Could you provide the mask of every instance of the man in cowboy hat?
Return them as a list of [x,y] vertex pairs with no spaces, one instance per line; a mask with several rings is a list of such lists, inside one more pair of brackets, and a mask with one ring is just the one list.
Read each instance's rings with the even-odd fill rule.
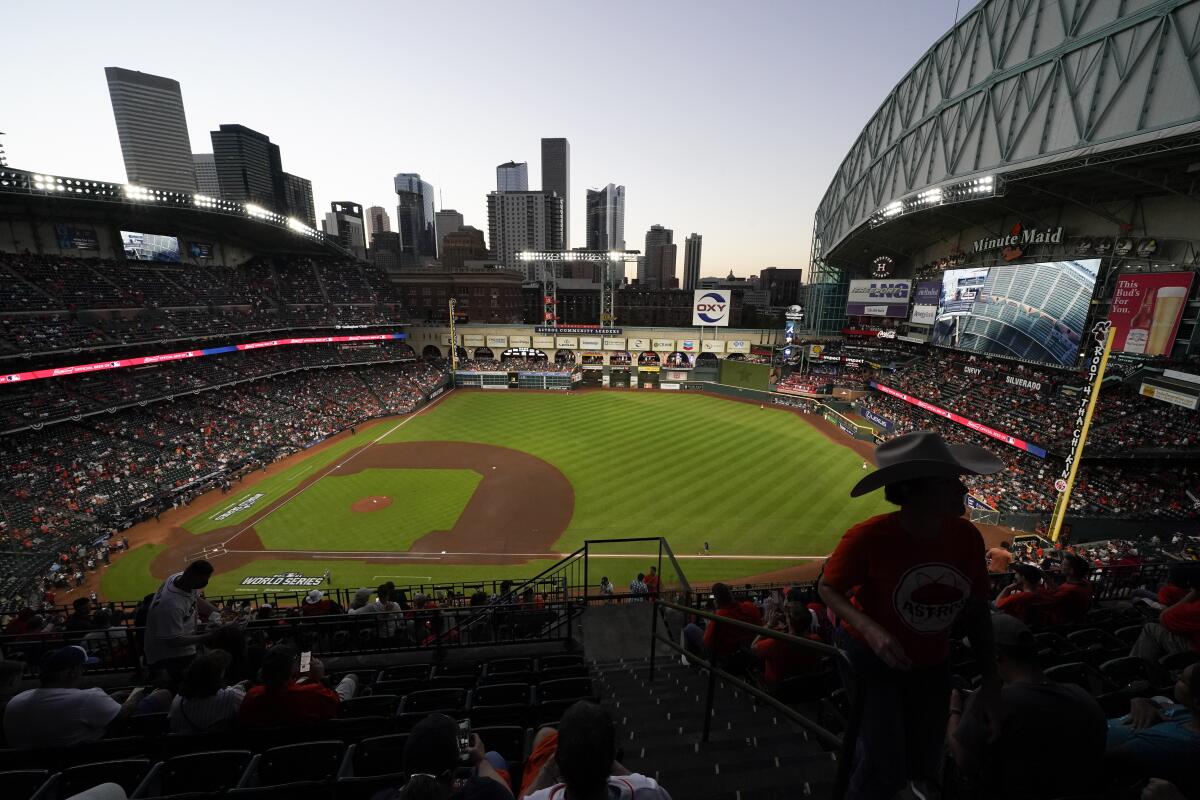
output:
[[825,564],[819,586],[820,597],[841,620],[835,639],[853,667],[851,691],[861,693],[862,717],[848,798],[890,798],[911,780],[915,788],[935,780],[942,756],[950,693],[950,631],[959,614],[966,614],[970,641],[985,681],[973,708],[989,722],[998,719],[999,691],[988,606],[989,585],[981,533],[965,518],[963,474],[992,474],[1003,468],[1002,462],[980,446],[948,444],[937,432],[919,431],[890,440],[876,448],[877,469],[858,482],[850,493],[853,498],[882,487],[897,511],[869,519],[849,529]]

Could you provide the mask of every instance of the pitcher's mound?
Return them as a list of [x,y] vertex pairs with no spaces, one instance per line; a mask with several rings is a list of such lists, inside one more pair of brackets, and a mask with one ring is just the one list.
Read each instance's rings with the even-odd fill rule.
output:
[[388,507],[392,504],[391,498],[384,496],[371,496],[358,499],[352,505],[352,511],[357,512],[364,513],[382,510]]

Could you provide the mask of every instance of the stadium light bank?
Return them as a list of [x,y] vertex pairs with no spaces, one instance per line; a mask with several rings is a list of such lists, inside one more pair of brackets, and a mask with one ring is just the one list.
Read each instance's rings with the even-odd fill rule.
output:
[[53,196],[60,195],[110,202],[123,202],[193,209],[244,217],[272,224],[319,242],[325,242],[324,234],[294,218],[282,215],[252,203],[245,204],[199,194],[158,189],[130,184],[120,184],[8,169],[0,169],[0,193],[6,193]]
[[1003,196],[1004,181],[1000,176],[988,175],[956,183],[926,189],[904,198],[894,200],[876,211],[868,218],[869,228],[875,228],[901,216],[934,207]]

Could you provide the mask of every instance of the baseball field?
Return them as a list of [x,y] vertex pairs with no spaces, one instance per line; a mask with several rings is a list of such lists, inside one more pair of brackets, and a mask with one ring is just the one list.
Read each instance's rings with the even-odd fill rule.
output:
[[[690,580],[744,579],[825,557],[848,525],[888,508],[878,494],[851,500],[847,491],[861,477],[863,456],[849,447],[849,438],[791,410],[695,394],[588,391],[579,393],[473,392],[459,390],[443,396],[414,415],[378,421],[276,465],[223,494],[213,493],[162,519],[130,529],[130,551],[117,557],[101,578],[104,598],[139,598],[191,558],[208,557],[216,567],[210,595],[262,590],[243,581],[286,573],[320,576],[327,568],[335,586],[530,577],[590,539],[665,535]],[[619,587],[650,565],[649,548],[610,546],[602,550],[604,570]]]

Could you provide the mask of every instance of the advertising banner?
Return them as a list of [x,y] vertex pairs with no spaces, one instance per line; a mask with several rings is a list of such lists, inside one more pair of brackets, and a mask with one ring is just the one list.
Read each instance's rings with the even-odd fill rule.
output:
[[502,336],[488,335],[486,338],[486,346],[490,348],[505,349],[507,346],[508,336]]
[[720,340],[704,340],[702,343],[702,352],[713,353],[720,353],[724,352],[725,342]]
[[651,349],[651,340],[646,338],[630,338],[628,341],[628,348],[631,352],[640,353]]
[[554,349],[555,345],[554,337],[542,336],[534,336],[532,339],[532,347],[538,349]]
[[212,259],[213,245],[210,243],[196,242],[189,242],[188,247],[189,256],[194,259]]
[[908,312],[908,305],[912,281],[905,279],[866,279],[851,281],[848,294],[847,315],[905,318]]
[[884,393],[908,403],[937,416],[944,418],[987,436],[1010,445],[1016,448],[1030,453],[1040,458],[1045,458],[1047,453],[1043,448],[954,413],[931,404],[882,384],[872,382],[872,386]]
[[556,336],[557,349],[578,349],[579,345],[578,337],[572,336]]
[[619,327],[603,327],[591,325],[564,325],[562,326],[538,326],[534,328],[534,332],[540,334],[590,334],[604,336],[618,336],[622,334],[623,329]]
[[389,333],[323,337],[288,338],[268,340],[139,357],[113,360],[0,375],[0,384],[84,374],[121,368],[151,365],[231,352],[263,349],[281,346],[395,340],[403,340],[409,337],[404,333]]
[[922,281],[917,284],[914,291],[914,305],[911,320],[914,324],[931,325],[936,321],[937,309],[941,292],[941,284],[937,281]]
[[678,345],[676,349],[681,352],[688,353],[694,353],[699,352],[699,344],[697,340],[679,340],[677,344]]
[[485,336],[472,334],[464,334],[463,339],[463,345],[467,347],[482,347],[486,345]]
[[892,431],[894,428],[894,423],[868,408],[860,406],[856,409],[861,416],[887,431]]
[[821,344],[813,344],[809,346],[809,357],[819,357],[824,353],[825,346]]
[[509,339],[509,347],[516,348],[529,348],[531,345],[531,338],[528,336],[510,336]]
[[57,243],[60,249],[69,249],[98,251],[99,247],[96,235],[92,229],[63,224],[55,224],[55,231]]
[[579,338],[580,346],[582,349],[593,350],[600,350],[603,346],[603,337],[592,337],[584,336]]
[[1200,399],[1196,396],[1158,386],[1142,383],[1138,392],[1143,396],[1153,398],[1170,404],[1179,406],[1193,411],[1197,409]]
[[1174,342],[1194,276],[1192,272],[1169,272],[1144,274],[1125,274],[1118,276],[1108,319],[1116,330],[1112,351],[1151,356],[1168,355]]
[[621,338],[603,338],[603,349],[610,350],[624,351],[626,348],[625,339]]
[[729,323],[732,301],[732,294],[730,290],[712,289],[702,289],[694,291],[692,324],[698,326],[716,326],[727,327]]
[[121,230],[120,234],[126,260],[160,261],[175,263],[180,263],[180,251],[179,242],[177,237]]
[[675,341],[668,339],[656,339],[652,339],[653,350],[665,353],[669,353],[675,351]]
[[741,353],[745,354],[750,352],[751,343],[747,340],[731,340],[726,342],[726,352],[731,353]]

